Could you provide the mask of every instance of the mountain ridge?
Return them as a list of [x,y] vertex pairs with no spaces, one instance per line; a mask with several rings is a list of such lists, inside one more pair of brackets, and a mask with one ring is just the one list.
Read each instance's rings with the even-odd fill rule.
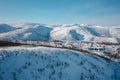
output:
[[[0,35],[0,40],[4,40],[5,39],[10,40],[6,37],[10,36],[12,37],[8,37],[12,40],[16,40],[17,38],[12,36],[13,35],[18,36],[22,34],[21,38],[20,38],[17,39],[23,40],[31,40],[33,39],[29,39],[29,37],[35,38],[33,40],[59,40],[74,41],[84,41],[101,42],[105,42],[120,43],[120,26],[115,26],[107,27],[95,25],[91,25],[77,24],[66,24],[56,25],[52,25],[37,23],[21,23],[17,24],[6,24],[14,28],[16,29],[14,30],[9,30],[4,32],[4,31],[5,30],[0,27],[3,31],[4,33],[1,32]],[[35,36],[38,36],[38,38],[33,37]],[[44,39],[42,37],[46,37]],[[36,27],[37,25],[37,29]],[[26,35],[26,39],[25,37]],[[32,31],[33,30],[35,31]],[[38,33],[35,33],[36,32]],[[32,35],[33,34],[35,35]],[[41,39],[40,37],[41,36]]]

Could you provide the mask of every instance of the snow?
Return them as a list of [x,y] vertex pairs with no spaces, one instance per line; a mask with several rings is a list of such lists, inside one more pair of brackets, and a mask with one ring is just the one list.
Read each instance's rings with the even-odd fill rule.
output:
[[[6,25],[0,24],[4,27],[0,27],[0,32],[4,32],[5,33],[0,33],[0,40],[58,40],[75,41],[84,41],[101,42],[105,42],[120,43],[120,26],[108,26],[110,27],[103,26],[93,25],[77,24],[64,24],[56,25],[52,25],[37,23],[17,23],[15,24],[8,24]],[[20,36],[22,37],[19,37]]]
[[0,24],[0,33],[7,32],[11,31],[17,29],[13,27],[6,24]]
[[[95,25],[77,24],[68,24],[52,25],[37,23],[17,23],[13,24],[0,24],[0,40],[5,40],[14,42],[14,41],[22,43],[34,44],[34,48],[33,46],[29,46],[7,47],[0,47],[0,80],[120,80],[120,65],[119,61],[120,61],[119,57],[120,57],[119,53],[120,45],[111,43],[120,43],[120,26],[116,26],[108,27]],[[53,45],[51,46],[56,47],[58,48],[42,47],[38,46],[39,44],[48,46]],[[89,52],[85,51],[79,52],[74,50],[75,49],[89,50]],[[108,44],[110,45],[103,44],[106,42],[110,43]],[[69,50],[72,48],[73,50]],[[109,59],[111,58],[112,60]]]
[[119,73],[120,75],[120,63],[115,62],[110,60],[108,60],[92,55],[84,53],[74,51],[70,50],[62,49],[51,48],[43,47],[28,47],[22,46],[20,47],[12,47],[0,48],[0,80],[83,80],[119,80],[120,78]]
[[17,40],[49,40],[50,38],[50,34],[49,36],[51,29],[51,28],[44,26],[40,25],[36,25],[31,27],[26,27],[12,31],[12,32],[1,33],[0,36],[0,40],[14,40],[12,41]]
[[[69,25],[65,26],[67,25],[62,25],[62,27],[55,27],[51,32],[51,38],[57,40],[67,40],[76,41],[74,40],[81,41],[86,41],[101,42],[106,42],[119,43],[118,39],[120,38],[120,33],[119,35],[120,29],[119,29],[120,27],[119,26],[115,27],[107,27],[92,25],[87,25],[73,24],[74,25]],[[77,34],[74,36],[72,36],[72,34]],[[82,39],[80,35],[82,35],[83,38]],[[74,32],[71,32],[72,31]]]

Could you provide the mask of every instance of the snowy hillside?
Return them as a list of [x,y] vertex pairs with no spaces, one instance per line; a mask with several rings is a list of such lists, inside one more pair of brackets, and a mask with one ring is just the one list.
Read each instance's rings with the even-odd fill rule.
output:
[[0,48],[0,80],[120,80],[120,75],[119,77],[120,71],[120,63],[118,63],[98,57],[93,55],[77,52],[69,50],[61,49],[50,48],[44,47],[24,47],[20,46],[22,47],[16,47]]
[[50,38],[50,33],[51,29],[47,27],[40,25],[35,25],[31,27],[28,26],[15,30],[11,32],[1,33],[0,36],[0,40],[49,40]]
[[[6,29],[5,27],[8,27],[8,25],[4,25],[3,24],[4,28],[0,27],[0,32],[7,32],[5,33],[0,33],[0,40],[58,40],[75,41],[84,41],[101,42],[105,42],[120,43],[120,26],[107,27],[101,26],[91,25],[75,24],[71,24],[55,25],[51,25],[36,23],[21,23],[17,24],[8,24],[13,28],[11,32],[11,29],[11,28]],[[17,28],[17,30],[15,29],[14,31],[14,28]],[[9,30],[10,32],[8,32]]]
[[84,41],[88,41],[103,42],[111,42],[115,43],[119,42],[118,39],[120,38],[120,34],[118,33],[120,33],[120,29],[117,27],[106,27],[87,25],[73,24],[74,25],[70,24],[72,25],[64,25],[60,27],[56,27],[52,30],[51,34],[51,38],[57,40],[68,40],[66,41],[71,40],[75,41],[77,40]]
[[16,29],[16,28],[13,27],[9,25],[5,24],[0,24],[0,33],[12,31]]

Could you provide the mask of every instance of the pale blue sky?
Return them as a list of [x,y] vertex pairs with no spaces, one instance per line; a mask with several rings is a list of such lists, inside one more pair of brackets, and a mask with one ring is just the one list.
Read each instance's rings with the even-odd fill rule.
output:
[[56,24],[61,24],[68,23],[66,24],[73,23],[77,23],[90,24],[107,25],[120,25],[120,0],[0,0],[0,23],[8,23],[25,22],[34,22],[39,23]]

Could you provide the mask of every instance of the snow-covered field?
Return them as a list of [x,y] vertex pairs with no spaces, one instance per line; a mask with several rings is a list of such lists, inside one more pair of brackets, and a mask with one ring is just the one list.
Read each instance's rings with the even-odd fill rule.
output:
[[120,80],[120,75],[119,77],[120,71],[120,63],[114,62],[110,60],[106,60],[97,56],[92,55],[74,51],[70,50],[50,48],[44,47],[24,47],[20,46],[22,47],[14,47],[0,48],[0,80]]
[[[84,41],[101,42],[105,42],[120,43],[120,26],[112,26],[108,27],[102,26],[91,25],[75,24],[71,24],[55,25],[51,25],[35,23],[21,23],[17,24],[1,24],[0,27],[0,32],[4,32],[5,33],[0,33],[0,40],[58,40],[75,41]],[[7,32],[6,29],[3,28],[7,28]]]

